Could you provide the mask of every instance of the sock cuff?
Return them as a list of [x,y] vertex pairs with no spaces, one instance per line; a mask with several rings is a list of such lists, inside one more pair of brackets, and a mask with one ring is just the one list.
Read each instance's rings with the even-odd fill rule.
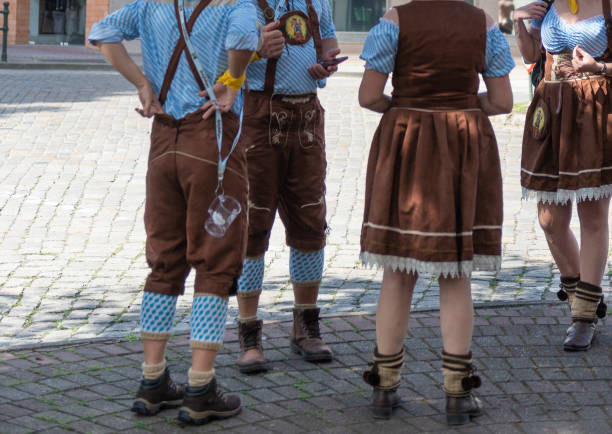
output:
[[159,378],[164,372],[166,368],[166,360],[164,359],[163,361],[157,364],[148,365],[144,361],[142,364],[142,368],[143,378],[152,380]]
[[298,310],[315,309],[318,307],[316,303],[314,304],[296,304],[295,303],[294,308]]
[[600,287],[586,282],[580,281],[577,285],[577,290],[584,293],[596,295],[601,295],[602,293],[602,288]]
[[471,371],[472,367],[472,353],[470,352],[464,355],[456,355],[452,354],[442,351],[442,360],[443,364],[442,366],[443,370],[447,370],[457,372],[467,372]]
[[563,276],[561,276],[560,279],[561,283],[569,285],[576,284],[580,281],[580,275],[579,275],[575,277]]
[[201,387],[206,385],[211,382],[215,375],[215,370],[214,368],[209,371],[197,371],[190,368],[188,371],[188,382],[189,386],[196,387]]
[[254,321],[256,321],[258,317],[256,316],[258,315],[253,315],[255,316],[245,317],[241,317],[240,315],[238,319],[240,323],[246,323]]
[[578,277],[567,277],[561,276],[560,279],[561,286],[567,291],[571,291],[575,290],[580,280],[580,275],[576,276]]

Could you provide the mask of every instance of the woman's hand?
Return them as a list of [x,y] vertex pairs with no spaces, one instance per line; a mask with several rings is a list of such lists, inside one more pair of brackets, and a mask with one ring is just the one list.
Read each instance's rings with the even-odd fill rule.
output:
[[578,45],[573,49],[572,65],[575,71],[579,72],[583,72],[594,73],[598,72],[602,69],[601,64],[596,61],[591,55],[582,49]]
[[522,7],[515,10],[513,16],[514,21],[526,19],[543,19],[547,12],[548,4],[544,1],[535,1],[537,2],[530,3]]
[[[217,99],[218,107],[221,112],[229,112],[238,94],[239,90],[234,90],[218,82],[213,85],[213,90]],[[204,112],[202,119],[208,119],[215,112],[215,108],[210,98],[201,108]],[[207,90],[202,92],[198,93],[198,96],[203,97],[209,97]]]
[[142,107],[143,108],[137,108],[134,110],[144,117],[149,118],[157,114],[164,114],[163,109],[161,104],[159,101],[157,96],[153,90],[151,84],[146,80],[142,85],[138,87],[138,94]]

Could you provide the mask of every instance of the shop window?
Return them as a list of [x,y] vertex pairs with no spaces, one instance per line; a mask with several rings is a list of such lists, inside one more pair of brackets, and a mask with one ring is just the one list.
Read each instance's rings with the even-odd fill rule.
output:
[[377,23],[380,17],[383,16],[386,10],[386,0],[331,0],[334,22],[337,31],[350,32],[366,32]]
[[85,0],[39,0],[39,26],[38,33],[50,43],[54,39],[54,43],[65,44],[84,44],[85,20]]

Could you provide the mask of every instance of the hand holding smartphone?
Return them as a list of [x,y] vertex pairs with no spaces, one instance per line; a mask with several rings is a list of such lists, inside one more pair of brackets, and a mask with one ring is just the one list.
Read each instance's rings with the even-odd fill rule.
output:
[[349,56],[342,56],[344,57],[340,57],[329,60],[323,60],[318,63],[322,65],[322,66],[327,68],[328,67],[335,66],[347,60]]

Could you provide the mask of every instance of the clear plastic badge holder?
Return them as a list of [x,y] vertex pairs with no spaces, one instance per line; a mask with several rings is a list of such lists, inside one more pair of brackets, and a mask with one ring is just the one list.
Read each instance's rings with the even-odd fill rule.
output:
[[238,215],[242,211],[240,203],[233,197],[225,194],[223,190],[223,180],[228,159],[235,148],[241,135],[243,112],[240,113],[240,119],[239,128],[230,150],[225,158],[222,157],[222,143],[223,131],[222,116],[218,106],[218,102],[212,86],[207,78],[197,55],[191,43],[186,27],[186,20],[184,8],[184,0],[178,0],[178,5],[180,17],[179,22],[180,31],[185,41],[186,47],[191,56],[200,77],[205,87],[209,97],[215,109],[215,126],[218,151],[218,184],[215,192],[216,196],[210,205],[208,211],[210,215],[204,224],[204,228],[207,233],[216,238],[222,238]]
[[210,215],[204,226],[206,231],[214,237],[219,238],[223,237],[229,227],[241,211],[240,203],[235,199],[233,197],[222,194],[216,197],[211,204],[208,210]]

